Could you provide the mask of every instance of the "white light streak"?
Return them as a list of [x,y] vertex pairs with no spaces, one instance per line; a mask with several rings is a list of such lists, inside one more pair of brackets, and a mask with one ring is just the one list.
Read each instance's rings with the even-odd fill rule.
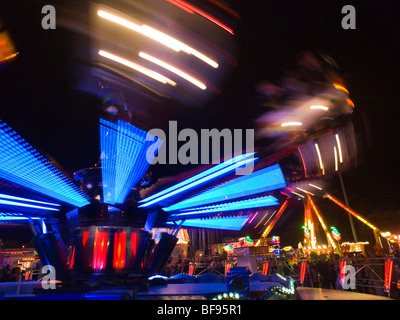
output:
[[334,146],[334,151],[335,167],[335,171],[338,171],[338,158],[336,146]]
[[286,122],[284,123],[283,124],[282,122],[281,127],[294,126],[302,126],[302,123],[300,122]]
[[162,67],[174,73],[179,76],[198,87],[203,90],[207,89],[206,88],[206,85],[198,80],[189,75],[181,70],[167,63],[148,54],[143,52],[139,52],[139,56]]
[[315,146],[317,153],[319,161],[320,167],[321,171],[322,169],[322,174],[325,174],[325,171],[322,159],[319,148],[318,144],[316,142]]
[[339,162],[342,163],[343,161],[341,146],[339,135],[340,134],[335,134],[336,141],[337,141],[339,156]]
[[170,79],[160,74],[133,62],[120,57],[105,51],[101,50],[98,53],[99,55],[119,63],[137,71],[150,77],[162,83],[167,84],[174,86],[176,85],[176,83]]
[[311,104],[310,109],[315,110],[321,110],[328,111],[329,109],[329,107],[321,105],[312,105]]
[[308,185],[313,187],[319,190],[322,190],[322,188],[316,185],[309,183]]
[[99,16],[103,18],[118,24],[131,30],[139,33],[147,37],[164,45],[177,52],[182,51],[190,55],[192,55],[201,60],[209,65],[214,68],[218,68],[219,67],[218,63],[205,55],[182,42],[168,35],[149,26],[145,25],[139,25],[127,20],[123,18],[102,10],[98,10],[97,13]]
[[314,196],[314,194],[306,190],[299,187],[297,187],[295,188],[305,193],[307,193]]

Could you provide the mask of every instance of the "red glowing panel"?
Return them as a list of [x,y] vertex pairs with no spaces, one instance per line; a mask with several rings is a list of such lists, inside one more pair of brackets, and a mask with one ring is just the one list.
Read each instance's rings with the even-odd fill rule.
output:
[[116,233],[114,236],[114,250],[113,263],[113,267],[116,269],[120,269],[125,267],[125,263],[126,243],[126,233],[124,232],[119,232],[121,233]]
[[346,273],[345,271],[346,269],[346,264],[347,264],[345,259],[344,259],[340,261],[340,284],[343,286]]
[[393,258],[389,258],[385,260],[385,273],[384,288],[386,292],[390,292],[391,281],[392,277],[393,262]]
[[303,283],[304,283],[305,276],[306,272],[306,266],[307,262],[305,261],[304,260],[301,264],[300,277],[300,282]]
[[135,255],[136,257],[137,245],[137,235],[136,233],[132,233],[131,236],[131,249],[134,257]]
[[268,275],[269,263],[269,261],[264,261],[263,263],[263,267],[262,274],[264,275]]
[[85,246],[89,235],[89,231],[84,231],[83,234],[82,240],[83,246]]
[[94,245],[93,258],[93,269],[97,270],[101,270],[104,269],[106,261],[107,254],[107,250],[108,242],[107,244],[108,236],[107,232],[96,232],[95,235]]
[[194,270],[194,265],[192,264],[190,264],[189,267],[188,275],[193,276]]

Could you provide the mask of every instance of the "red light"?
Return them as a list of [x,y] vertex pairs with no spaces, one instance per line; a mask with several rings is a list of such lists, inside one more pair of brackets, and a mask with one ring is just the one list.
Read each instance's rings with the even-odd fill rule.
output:
[[121,233],[116,233],[114,236],[114,250],[113,263],[113,267],[116,269],[120,269],[125,267],[125,263],[126,243],[126,233],[124,232],[119,232]]
[[[179,0],[166,0],[173,4],[186,11],[187,12],[191,13],[195,12],[199,14],[225,30],[233,35],[234,34],[233,30],[228,27],[224,24],[207,13],[192,5],[183,1]],[[192,12],[189,11],[191,10]]]
[[191,14],[195,13],[193,12],[194,11],[188,8],[184,5],[179,3],[178,1],[172,0],[166,0],[169,2],[174,5]]
[[69,269],[70,267],[72,270],[74,262],[75,251],[75,247],[74,245],[71,258],[70,263]]
[[384,286],[385,292],[390,292],[390,289],[392,276],[393,262],[393,258],[387,258],[385,261],[385,277]]
[[346,259],[342,259],[340,262],[340,283],[343,287],[344,281],[345,275],[346,275],[345,271],[347,262],[346,263]]
[[264,275],[268,275],[269,263],[269,261],[264,261],[263,263],[263,267],[262,274]]
[[208,0],[212,3],[216,5],[232,15],[238,19],[240,19],[240,17],[238,13],[228,7],[217,1],[213,0]]
[[250,225],[254,219],[258,214],[260,212],[257,211],[254,215],[249,222]]
[[93,269],[97,270],[101,270],[104,269],[106,261],[108,242],[107,244],[108,236],[107,232],[101,231],[100,232],[96,231],[95,236],[94,244],[93,259]]
[[136,257],[137,245],[137,235],[136,233],[132,233],[131,236],[131,249],[134,257],[135,255]]
[[83,245],[84,246],[85,246],[89,235],[89,231],[84,231],[82,239]]
[[226,263],[225,268],[225,277],[229,271],[232,267],[232,263]]
[[303,261],[301,264],[300,277],[300,283],[303,284],[304,282],[306,270],[306,267],[307,261]]
[[193,276],[194,270],[194,265],[192,264],[189,265],[188,275]]

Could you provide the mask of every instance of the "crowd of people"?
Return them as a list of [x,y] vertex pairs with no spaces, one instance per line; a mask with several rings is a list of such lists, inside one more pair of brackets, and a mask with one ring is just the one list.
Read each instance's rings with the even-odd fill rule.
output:
[[[340,282],[340,255],[331,253],[327,254],[321,254],[311,251],[307,256],[293,260],[286,256],[282,256],[275,258],[269,260],[269,274],[280,273],[293,278],[299,280],[301,266],[301,262],[305,260],[308,261],[304,283],[298,285],[307,287],[342,290],[342,286]],[[365,254],[360,252],[354,253],[350,253],[345,256],[347,265],[351,265],[354,267],[356,280],[354,289],[351,288],[347,290],[363,293],[384,296],[389,295],[384,290],[385,268],[385,254],[379,246],[366,247]],[[168,277],[181,273],[188,273],[190,263],[195,264],[197,269],[194,274],[205,268],[210,272],[218,269],[218,274],[223,273],[225,264],[229,259],[229,257],[210,256],[202,258],[201,262],[207,262],[205,267],[195,259],[184,259],[180,257],[169,260],[161,274]],[[400,274],[400,251],[394,254],[393,283],[397,282]],[[258,267],[260,274],[263,269],[262,264],[264,260],[260,258]],[[394,288],[400,299],[400,289],[393,285]],[[391,297],[396,298],[396,292],[390,293]],[[230,262],[235,266],[234,260]]]
[[21,269],[18,267],[13,267],[13,268],[8,265],[4,265],[0,270],[0,282],[8,282],[19,281],[19,279],[22,275]]
[[[384,290],[385,268],[385,253],[378,247],[370,247],[365,249],[365,254],[359,253],[352,253],[345,255],[347,265],[353,266],[355,271],[355,288],[347,290],[363,293],[384,296],[389,295]],[[343,290],[340,281],[340,257],[336,254],[318,254],[312,251],[306,259],[308,263],[304,280],[303,286],[308,287]],[[300,268],[301,261],[294,264],[289,264],[288,261],[280,261],[276,264],[272,263],[270,272],[274,273],[280,268],[286,276],[300,276]],[[393,256],[394,262],[392,277],[392,283],[397,283],[400,275],[400,251],[395,251]],[[400,296],[400,289],[397,285],[392,285],[391,294],[393,298]]]
[[164,276],[170,277],[181,273],[188,273],[189,271],[189,259],[184,259],[179,255],[176,259],[172,259],[172,257],[169,259],[160,274]]

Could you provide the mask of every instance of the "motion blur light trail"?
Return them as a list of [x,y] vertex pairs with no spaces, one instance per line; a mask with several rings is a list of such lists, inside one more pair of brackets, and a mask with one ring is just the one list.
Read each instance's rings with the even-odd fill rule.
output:
[[188,54],[196,57],[209,65],[214,68],[218,68],[218,63],[214,61],[205,55],[180,41],[164,33],[146,25],[138,25],[121,17],[99,9],[98,14],[99,16],[106,19],[137,32],[147,37],[164,45],[177,52],[182,51]]

